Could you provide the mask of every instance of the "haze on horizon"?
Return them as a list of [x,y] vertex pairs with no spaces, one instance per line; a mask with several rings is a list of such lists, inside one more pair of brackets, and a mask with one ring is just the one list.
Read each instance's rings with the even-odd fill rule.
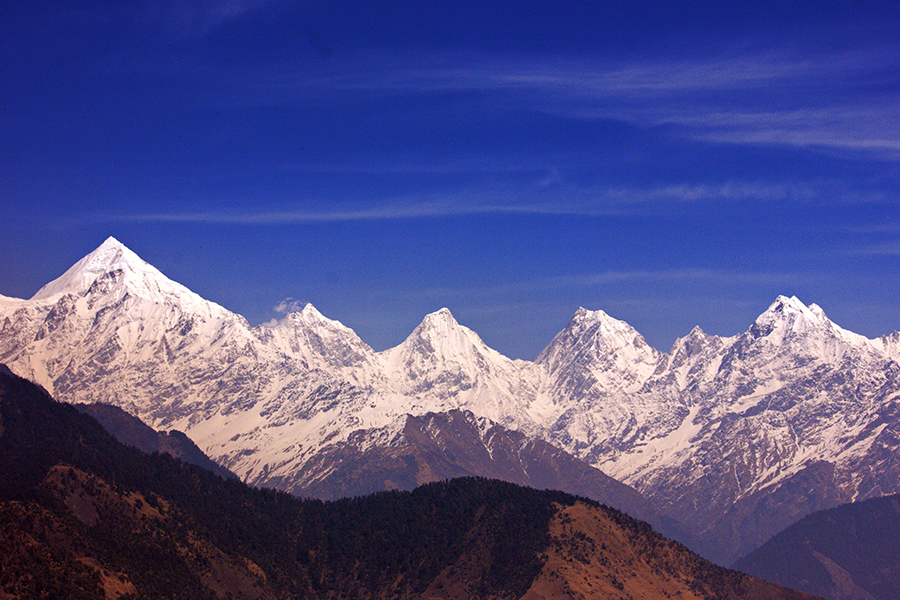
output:
[[257,0],[182,3],[150,0],[134,3],[13,2],[0,17],[3,31],[0,186],[5,208],[0,225],[0,295],[28,298],[112,234],[170,278],[258,324],[308,301],[379,350],[398,344],[426,314],[445,306],[490,346],[512,357],[532,359],[582,306],[626,320],[662,351],[697,325],[712,334],[731,335],[744,330],[780,293],[820,305],[838,325],[874,338],[900,328],[900,197],[900,8],[886,3],[794,5],[758,2],[743,6],[613,3],[594,6],[502,2],[460,10],[458,3],[327,3]]

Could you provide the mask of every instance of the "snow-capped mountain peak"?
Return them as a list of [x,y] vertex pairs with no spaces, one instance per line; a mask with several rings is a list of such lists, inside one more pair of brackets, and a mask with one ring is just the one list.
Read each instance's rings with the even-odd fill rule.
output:
[[613,329],[620,328],[624,321],[617,320],[602,310],[589,310],[583,307],[579,307],[573,316],[572,323],[583,323],[600,322]]
[[784,295],[778,295],[768,310],[784,310],[785,308],[801,312],[806,310],[809,308],[794,295],[789,297]]
[[307,303],[302,310],[287,314],[278,326],[285,326],[289,325],[293,327],[300,325],[307,327],[322,329],[322,328],[337,331],[353,332],[352,330],[344,325],[339,321],[327,318],[310,303]]
[[31,299],[38,300],[46,299],[61,293],[70,292],[76,293],[86,291],[101,275],[117,270],[141,271],[162,277],[162,274],[113,237],[109,237],[96,249],[77,262],[62,275],[44,286]]
[[574,334],[580,335],[589,330],[596,336],[603,337],[612,337],[623,333],[628,335],[635,331],[629,324],[624,321],[615,318],[611,316],[603,310],[589,310],[583,307],[579,307],[574,314],[569,323],[567,329]]
[[776,349],[778,354],[789,354],[801,356],[813,356],[832,362],[840,360],[849,353],[855,356],[884,353],[883,346],[863,336],[844,329],[832,322],[818,305],[814,304],[807,306],[795,297],[779,296],[773,304],[757,318],[755,322],[736,344],[736,348],[741,349],[752,346],[769,347]]
[[[641,335],[630,325],[624,321],[612,317],[601,309],[593,311],[580,307],[574,315],[566,329],[557,336],[559,341],[567,340],[572,341],[579,340],[584,343],[589,343],[595,348],[613,351],[621,348],[632,347],[644,350],[652,350]],[[548,349],[555,345],[552,341]]]
[[455,360],[471,356],[473,352],[477,353],[483,348],[487,348],[475,332],[459,324],[447,308],[443,308],[427,315],[400,346],[387,352],[391,354],[399,353],[408,357],[415,355]]
[[808,307],[795,296],[789,298],[785,296],[778,296],[765,312],[756,319],[755,324],[762,331],[770,332],[774,328],[786,328],[790,329],[807,328],[811,326],[820,326],[829,320],[821,309],[815,305]]
[[425,316],[421,323],[414,331],[412,335],[416,335],[420,336],[427,335],[445,335],[452,332],[455,333],[459,331],[461,327],[448,308],[444,307],[436,311]]
[[706,359],[705,362],[709,362],[706,354],[718,350],[724,342],[723,338],[705,333],[699,326],[695,326],[687,336],[676,339],[668,355],[668,370],[674,372],[691,370],[697,361]]
[[[327,318],[308,302],[301,311],[289,313],[275,327],[263,327],[256,329],[263,340],[269,341],[284,354],[304,361],[308,368],[345,370],[365,365],[369,366],[369,371],[378,368],[373,365],[377,360],[374,351],[358,337],[355,331],[338,321]],[[356,373],[357,378],[363,375]]]
[[536,359],[537,363],[544,366],[550,374],[564,371],[580,379],[588,373],[607,390],[625,383],[627,388],[639,387],[652,373],[661,354],[646,343],[642,335],[627,323],[610,316],[602,310],[592,311],[580,307],[568,325]]
[[194,314],[204,321],[216,321],[229,318],[244,321],[243,317],[231,313],[216,303],[206,300],[183,285],[170,279],[113,237],[109,237],[96,249],[77,262],[62,275],[44,286],[30,300],[42,304],[56,302],[68,295],[88,297],[88,304],[96,308],[95,301],[107,306],[130,299],[128,304],[132,313],[131,318],[142,320],[148,315],[140,311],[147,310],[155,312],[162,306],[173,308],[178,307],[176,312]]
[[457,362],[473,353],[473,337],[477,338],[474,333],[458,324],[448,309],[443,308],[425,316],[421,322],[400,345],[383,353],[388,363],[396,369],[404,370],[418,364],[417,370],[425,367],[429,363],[433,364],[448,361]]
[[530,379],[515,362],[487,346],[475,332],[459,324],[447,308],[443,308],[428,315],[400,345],[380,353],[387,373],[403,393],[415,396],[424,403],[412,409],[417,413],[427,407],[429,411],[477,405],[483,414],[500,422],[508,422],[511,413],[502,407],[512,398],[516,398]]

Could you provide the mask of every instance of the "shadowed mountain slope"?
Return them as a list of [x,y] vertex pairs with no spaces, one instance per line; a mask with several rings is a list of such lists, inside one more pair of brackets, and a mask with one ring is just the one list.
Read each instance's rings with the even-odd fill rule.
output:
[[189,463],[209,470],[222,477],[237,479],[236,475],[210,459],[182,432],[175,430],[160,432],[149,427],[136,417],[115,406],[101,403],[75,405],[77,409],[91,416],[119,441],[125,445],[134,447],[145,453],[165,453]]
[[640,493],[546,442],[503,427],[467,411],[454,410],[443,413],[430,413],[420,416],[407,416],[403,429],[390,444],[380,445],[371,442],[380,432],[356,431],[349,440],[326,448],[309,462],[310,472],[320,475],[308,481],[304,487],[287,487],[274,480],[270,483],[299,495],[325,499],[362,495],[384,490],[411,490],[426,483],[461,477],[487,477],[538,489],[561,490],[611,506],[637,519],[649,522],[663,535],[691,546],[700,545],[682,525],[667,517]]
[[774,581],[826,597],[831,600],[892,600],[900,596],[900,494],[837,507],[813,513],[779,533],[761,547],[735,563],[735,568]]

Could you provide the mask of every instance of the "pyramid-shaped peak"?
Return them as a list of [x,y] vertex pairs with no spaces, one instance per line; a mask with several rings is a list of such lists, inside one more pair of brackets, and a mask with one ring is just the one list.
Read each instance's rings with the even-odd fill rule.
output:
[[458,329],[460,326],[448,308],[442,308],[437,311],[427,314],[417,329],[417,330],[450,329]]
[[299,313],[305,317],[318,319],[322,320],[326,319],[322,313],[311,303],[307,302]]
[[288,308],[292,309],[284,316],[284,321],[290,322],[301,321],[305,322],[314,321],[323,321],[328,319],[323,314],[315,308],[313,304],[306,302],[301,310],[296,310],[297,305],[296,304],[289,307],[285,306],[276,306],[276,310],[285,310]]
[[324,315],[311,303],[307,302],[301,311],[293,314],[298,320],[303,322],[308,325],[323,325],[342,330],[352,331],[339,321],[329,318]]
[[552,357],[561,352],[566,353],[569,349],[587,344],[595,348],[602,348],[609,350],[614,348],[635,347],[653,353],[657,352],[646,343],[643,337],[636,329],[626,322],[612,317],[602,310],[591,311],[580,306],[567,327],[557,335],[547,348],[543,350],[535,361],[540,362],[554,359]]
[[82,259],[85,263],[85,267],[97,267],[110,266],[119,262],[126,262],[134,264],[145,264],[144,261],[122,243],[114,237],[110,236],[99,246],[92,252]]
[[788,297],[783,295],[779,295],[763,314],[757,319],[757,323],[779,321],[787,319],[793,320],[799,317],[805,319],[813,321],[826,321],[827,317],[822,309],[818,306],[814,304],[807,306],[795,296]]
[[449,309],[444,307],[436,311],[427,315],[426,314],[426,319],[430,318],[435,319],[450,320],[455,322],[455,319]]
[[601,316],[609,316],[603,311],[601,310],[591,311],[580,305],[573,316],[573,319],[595,319]]
[[795,296],[788,297],[783,295],[779,295],[769,309],[782,309],[805,310],[807,306]]
[[466,346],[473,339],[480,339],[475,333],[459,324],[447,308],[441,308],[440,310],[427,314],[421,322],[407,338],[407,343],[416,340],[428,340],[429,344],[433,342],[443,344],[443,340],[454,340],[452,344],[462,343]]
[[99,246],[92,252],[85,257],[90,263],[97,264],[119,262],[123,261],[131,263],[141,264],[145,264],[143,260],[121,242],[114,237],[110,236]]
[[613,317],[601,310],[594,311],[579,307],[565,329],[558,334],[547,348],[538,357],[538,361],[554,347],[561,345],[565,346],[575,343],[581,343],[576,340],[593,340],[604,345],[610,344],[614,346],[623,345],[630,345],[636,343],[642,346],[647,345],[641,335],[628,323]]
[[483,346],[483,342],[475,332],[459,324],[447,308],[443,308],[437,311],[427,314],[421,322],[398,348],[404,347],[411,348],[431,347],[434,351],[440,348],[452,352],[462,347],[468,347],[472,345]]
[[615,331],[629,331],[634,329],[627,322],[614,318],[602,310],[591,311],[583,307],[579,307],[570,322],[569,329],[583,329],[596,325],[600,325],[599,330],[608,332]]
[[127,249],[125,245],[113,236],[108,236],[104,241],[98,248],[97,251],[104,248]]
[[692,354],[704,347],[709,343],[717,339],[717,336],[707,334],[700,326],[694,326],[690,332],[686,336],[676,339],[669,353],[675,356],[680,352]]
[[829,338],[834,335],[838,328],[830,321],[821,308],[814,304],[807,306],[795,297],[778,296],[765,312],[758,317],[748,332],[753,338],[759,338],[774,335],[776,341],[786,336],[807,336],[814,333],[818,336],[824,335]]
[[626,322],[612,317],[602,310],[592,311],[579,307],[567,327],[555,336],[549,345],[540,353],[535,362],[547,367],[551,373],[572,369],[571,373],[582,372],[591,372],[611,386],[618,386],[612,380],[627,372],[626,379],[633,382],[644,379],[655,364],[659,355],[658,351],[649,346],[640,333]]
[[103,243],[68,269],[63,275],[42,287],[32,298],[32,300],[47,298],[63,292],[75,292],[85,290],[102,274],[118,269],[131,269],[158,273],[156,270],[114,237],[108,237]]
[[[325,316],[310,302],[306,302],[300,310],[293,310],[286,315],[287,319],[308,321],[313,320],[318,321],[322,321],[326,320]],[[296,309],[296,305],[290,307]]]

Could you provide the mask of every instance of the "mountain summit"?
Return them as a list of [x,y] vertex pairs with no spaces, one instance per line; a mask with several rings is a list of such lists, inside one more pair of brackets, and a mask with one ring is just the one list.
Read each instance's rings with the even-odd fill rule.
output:
[[113,237],[108,237],[99,247],[79,261],[58,278],[42,287],[32,298],[32,300],[42,300],[65,292],[74,293],[84,292],[101,276],[116,272],[142,273],[154,277],[163,277],[161,273],[140,258],[134,253]]
[[465,369],[474,363],[483,363],[486,355],[491,354],[496,358],[500,355],[487,347],[475,332],[460,325],[448,309],[444,308],[428,315],[399,346],[384,352],[386,363],[400,372],[401,376],[416,380],[428,379],[431,374],[440,371]]
[[487,346],[475,332],[459,324],[448,309],[443,308],[426,316],[420,324],[400,345],[381,353],[387,374],[401,394],[415,401],[411,411],[415,413],[456,409],[470,409],[507,426],[514,410],[511,405],[514,398],[533,394],[534,378],[523,378],[521,365]]
[[571,394],[580,394],[587,391],[583,387],[587,382],[600,393],[605,394],[615,391],[632,392],[639,388],[655,370],[660,354],[646,343],[643,337],[627,323],[613,318],[602,310],[590,311],[579,307],[568,325],[537,358],[536,362],[550,373],[563,379]]

